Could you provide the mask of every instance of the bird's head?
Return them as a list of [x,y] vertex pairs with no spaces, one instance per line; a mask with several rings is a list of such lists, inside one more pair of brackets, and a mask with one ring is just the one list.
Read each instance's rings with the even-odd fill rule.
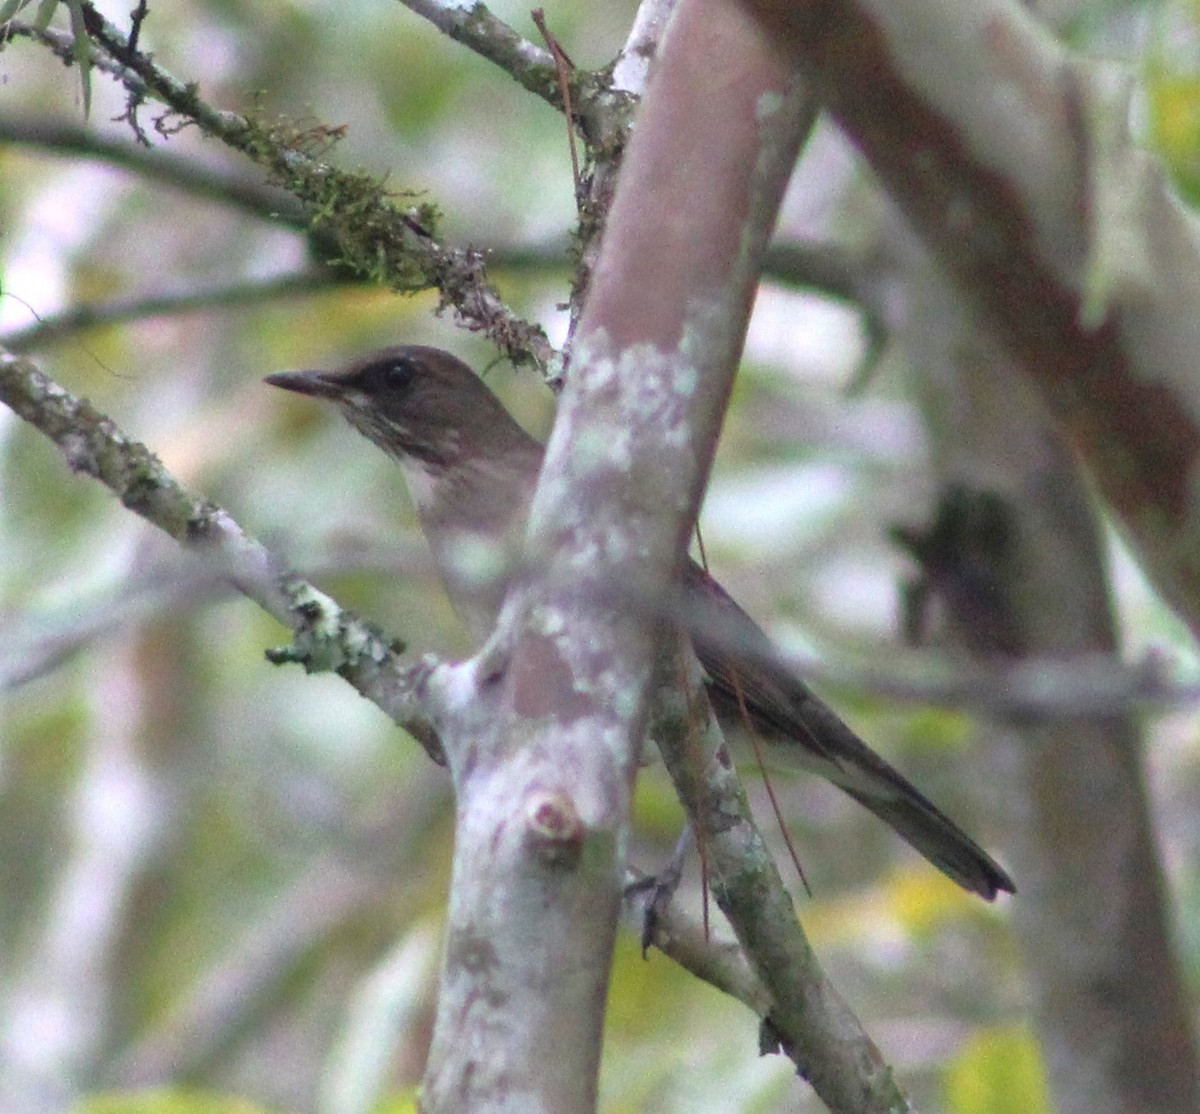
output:
[[451,467],[473,457],[491,455],[526,436],[497,399],[469,367],[452,354],[436,348],[412,345],[377,350],[332,371],[287,371],[267,376],[265,381],[274,386],[336,403],[349,422],[369,439],[395,457],[433,468]]

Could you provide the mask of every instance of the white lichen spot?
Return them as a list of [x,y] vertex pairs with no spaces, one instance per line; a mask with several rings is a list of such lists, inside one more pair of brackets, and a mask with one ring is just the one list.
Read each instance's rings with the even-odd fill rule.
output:
[[572,470],[580,474],[594,473],[602,465],[609,465],[624,469],[628,467],[630,460],[629,441],[627,432],[592,424],[579,431],[572,444]]
[[441,663],[431,670],[427,683],[427,690],[434,705],[442,715],[452,716],[473,708],[479,694],[477,658],[457,663]]
[[780,111],[784,104],[784,95],[774,92],[769,92],[761,94],[755,105],[755,119],[757,123],[763,123],[769,120]]
[[595,383],[603,385],[608,383],[617,372],[611,353],[613,346],[606,329],[599,328],[581,338],[576,346],[574,360],[576,366],[586,365],[589,369],[589,375]]
[[368,632],[358,625],[350,625],[343,635],[343,643],[348,659],[354,662],[360,661],[364,657],[370,654],[374,641]]
[[310,628],[314,636],[321,639],[332,639],[338,635],[340,609],[333,599],[309,584],[305,584],[292,593],[293,610],[304,612],[308,616],[312,616]]
[[564,632],[567,627],[566,618],[558,608],[539,608],[535,618],[536,627],[546,636],[554,637]]
[[508,539],[500,540],[468,531],[454,536],[452,545],[448,546],[444,554],[451,561],[450,575],[461,582],[478,587],[487,587],[507,580],[511,565],[511,549]]
[[622,722],[631,722],[637,710],[637,700],[634,693],[628,688],[620,687],[614,694],[612,702],[612,709]]
[[606,535],[604,548],[606,555],[610,561],[623,562],[636,549],[631,544],[630,539],[627,534],[621,531],[615,531]]
[[[669,448],[682,451],[688,449],[690,444],[690,438],[686,425],[677,422],[670,425],[663,432],[663,442]],[[692,455],[689,451],[689,463]]]
[[676,393],[682,397],[689,398],[695,394],[699,381],[699,373],[694,364],[688,362],[676,365],[673,386]]
[[575,539],[569,554],[569,562],[571,566],[585,572],[589,570],[598,562],[601,551],[600,546],[594,538],[588,537],[580,537]]
[[653,397],[663,390],[663,379],[658,369],[649,365],[643,372],[638,383],[639,389],[643,395]]

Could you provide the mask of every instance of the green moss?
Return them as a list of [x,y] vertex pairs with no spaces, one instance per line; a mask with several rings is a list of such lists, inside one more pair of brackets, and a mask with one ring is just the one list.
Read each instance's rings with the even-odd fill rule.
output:
[[437,276],[419,242],[437,237],[441,214],[436,205],[421,201],[418,192],[388,189],[386,182],[365,172],[340,170],[318,161],[344,136],[344,129],[321,124],[305,127],[284,118],[267,124],[248,116],[238,145],[257,162],[269,168],[277,184],[307,205],[313,229],[331,235],[340,253],[327,261],[332,265],[347,267],[365,279],[399,292],[415,292],[436,284]]

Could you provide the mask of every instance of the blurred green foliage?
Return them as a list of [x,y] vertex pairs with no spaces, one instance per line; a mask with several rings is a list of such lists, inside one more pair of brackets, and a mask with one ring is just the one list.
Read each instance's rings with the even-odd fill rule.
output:
[[1008,1026],[975,1033],[947,1069],[946,1082],[949,1110],[956,1114],[1042,1114],[1051,1110],[1044,1072],[1036,1041],[1027,1029]]
[[1200,204],[1200,7],[1191,0],[1173,0],[1160,7],[1152,24],[1153,32],[1142,65],[1149,141],[1164,160],[1178,188],[1192,205]]
[[[195,589],[195,569],[89,480],[73,475],[36,432],[0,420],[0,665],[47,658],[38,678],[6,693],[0,706],[0,1012],[11,1033],[1,1051],[20,1095],[78,1099],[80,1114],[247,1114],[268,1110],[352,1114],[318,1099],[355,1002],[397,941],[442,908],[448,883],[453,810],[444,776],[376,710],[335,679],[267,665],[262,650],[284,640],[279,627],[242,600]],[[313,296],[92,329],[35,352],[45,370],[95,403],[304,573],[422,653],[470,649],[439,589],[393,466],[328,414],[264,388],[261,376],[283,368],[319,367],[397,340],[449,346],[482,369],[495,353],[436,314],[432,293],[406,299],[345,283]],[[151,9],[142,40],[160,62],[219,106],[348,127],[331,158],[423,195],[443,210],[448,241],[493,250],[489,265],[510,305],[561,334],[573,200],[563,124],[557,113],[396,4],[192,0]],[[776,354],[804,336],[808,348],[789,362],[750,355],[732,409],[709,504],[750,476],[755,528],[734,524],[710,550],[717,571],[752,613],[788,641],[810,647],[899,652],[893,585],[906,568],[882,538],[886,522],[920,503],[924,450],[904,431],[918,420],[903,378],[882,367],[866,398],[841,396],[857,361],[853,312],[831,322],[814,299],[788,294],[785,334],[758,346]],[[801,914],[836,981],[868,1025],[888,1023],[886,1048],[922,1110],[970,1114],[1046,1109],[1005,916],[965,897],[842,794],[809,778],[780,778],[778,787],[816,897],[792,883]],[[199,289],[303,268],[309,257],[305,237],[279,224],[105,164],[28,145],[0,147],[0,274],[41,315],[81,302]],[[611,992],[603,1076],[604,1109],[616,1111],[816,1109],[782,1058],[756,1058],[757,1019],[622,933]],[[973,730],[963,715],[906,709],[859,690],[845,693],[858,727],[987,842],[986,787],[971,783]],[[6,113],[81,123],[77,78],[27,42],[0,53]],[[620,46],[635,4],[546,3],[547,22],[579,65],[604,66]],[[431,1020],[425,991],[383,1072],[355,1110],[412,1111]],[[1195,78],[1164,75],[1151,84],[1153,131],[1186,185],[1198,134]],[[662,770],[649,769],[638,785],[636,863],[649,870],[666,861],[681,817]],[[553,399],[532,376],[497,368],[488,379],[532,430],[546,432]],[[188,128],[161,144],[171,152],[237,178],[250,170]],[[128,143],[123,96],[93,71],[93,129]],[[19,1037],[35,1004],[56,1052]],[[524,6],[500,2],[493,9],[535,38]],[[919,1034],[942,1026],[962,1035],[927,1050]],[[6,329],[29,323],[10,299],[0,299]],[[780,234],[799,236],[806,214],[790,214]],[[817,428],[804,424],[825,406],[836,418]],[[852,198],[863,184],[854,170],[843,185]],[[414,957],[405,978],[429,975]],[[751,790],[768,817],[758,776]]]
[[99,1095],[87,1099],[78,1106],[76,1114],[271,1114],[266,1108],[234,1096],[224,1096],[194,1091],[166,1089],[139,1093]]

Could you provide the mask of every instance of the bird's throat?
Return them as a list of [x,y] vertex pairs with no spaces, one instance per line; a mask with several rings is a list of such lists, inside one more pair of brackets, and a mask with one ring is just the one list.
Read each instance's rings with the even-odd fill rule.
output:
[[477,458],[462,460],[445,467],[407,458],[402,461],[409,490],[452,605],[478,641],[486,637],[494,626],[520,554],[536,472],[495,466],[496,462]]

